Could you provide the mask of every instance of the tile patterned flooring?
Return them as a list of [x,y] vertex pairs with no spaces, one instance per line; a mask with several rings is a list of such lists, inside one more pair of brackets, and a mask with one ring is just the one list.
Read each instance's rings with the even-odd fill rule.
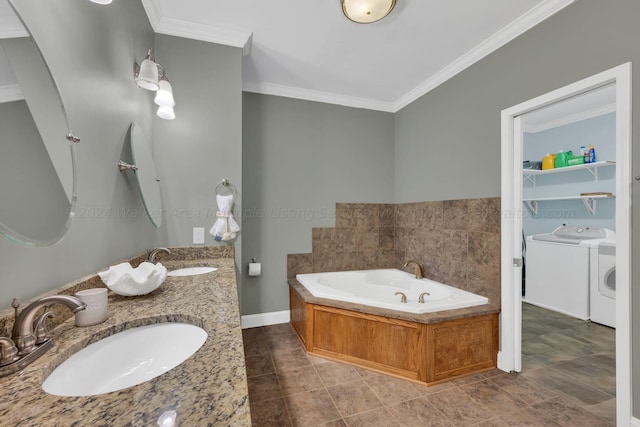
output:
[[[615,373],[609,361],[614,348],[613,341],[593,324],[542,312],[534,307],[526,306],[522,313],[525,324],[523,335],[523,374],[510,374],[496,370],[429,387],[306,354],[290,324],[247,329],[243,333],[252,419],[254,427],[273,426],[373,427],[410,426],[471,426],[494,427],[519,426],[614,426],[615,400]],[[594,376],[594,372],[601,372],[603,361],[606,368],[604,375]]]

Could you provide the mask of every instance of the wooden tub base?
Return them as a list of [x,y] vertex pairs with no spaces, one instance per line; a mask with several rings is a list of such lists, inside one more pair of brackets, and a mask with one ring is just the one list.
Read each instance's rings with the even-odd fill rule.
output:
[[467,375],[493,369],[497,367],[498,339],[498,313],[427,324],[362,313],[305,302],[294,290],[290,288],[291,323],[308,353],[375,370],[387,374],[431,385]]

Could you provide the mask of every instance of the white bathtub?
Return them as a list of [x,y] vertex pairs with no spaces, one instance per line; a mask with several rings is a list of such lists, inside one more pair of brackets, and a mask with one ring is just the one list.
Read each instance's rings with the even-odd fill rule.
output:
[[[316,297],[324,298],[413,313],[425,313],[488,304],[488,299],[484,297],[427,279],[415,279],[415,275],[396,269],[382,269],[378,270],[370,270],[300,274],[296,276],[297,280]],[[397,291],[406,294],[407,302],[402,304],[400,295],[394,295]],[[418,303],[419,295],[424,292],[429,292],[424,298],[424,303]]]

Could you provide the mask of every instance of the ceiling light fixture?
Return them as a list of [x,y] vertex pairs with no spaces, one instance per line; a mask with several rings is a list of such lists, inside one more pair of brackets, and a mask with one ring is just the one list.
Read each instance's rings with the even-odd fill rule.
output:
[[134,62],[134,78],[138,87],[152,91],[156,91],[156,95],[154,101],[159,107],[156,113],[158,117],[168,120],[173,120],[175,116],[174,108],[175,104],[172,87],[168,80],[164,67],[156,62],[152,55],[152,49],[149,49],[147,55],[140,65]]
[[111,0],[90,0],[91,2],[104,5],[110,4],[113,1]]
[[389,14],[395,6],[396,0],[341,0],[343,12],[346,17],[352,21],[358,23],[372,23],[380,20]]

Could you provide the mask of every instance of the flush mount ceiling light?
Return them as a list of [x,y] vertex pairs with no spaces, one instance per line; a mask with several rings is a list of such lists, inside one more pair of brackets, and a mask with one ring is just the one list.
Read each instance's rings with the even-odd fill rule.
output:
[[396,0],[341,0],[343,12],[346,17],[352,21],[358,23],[371,23],[380,20],[389,14],[395,6]]
[[104,5],[109,4],[113,1],[111,0],[90,0],[91,2]]

